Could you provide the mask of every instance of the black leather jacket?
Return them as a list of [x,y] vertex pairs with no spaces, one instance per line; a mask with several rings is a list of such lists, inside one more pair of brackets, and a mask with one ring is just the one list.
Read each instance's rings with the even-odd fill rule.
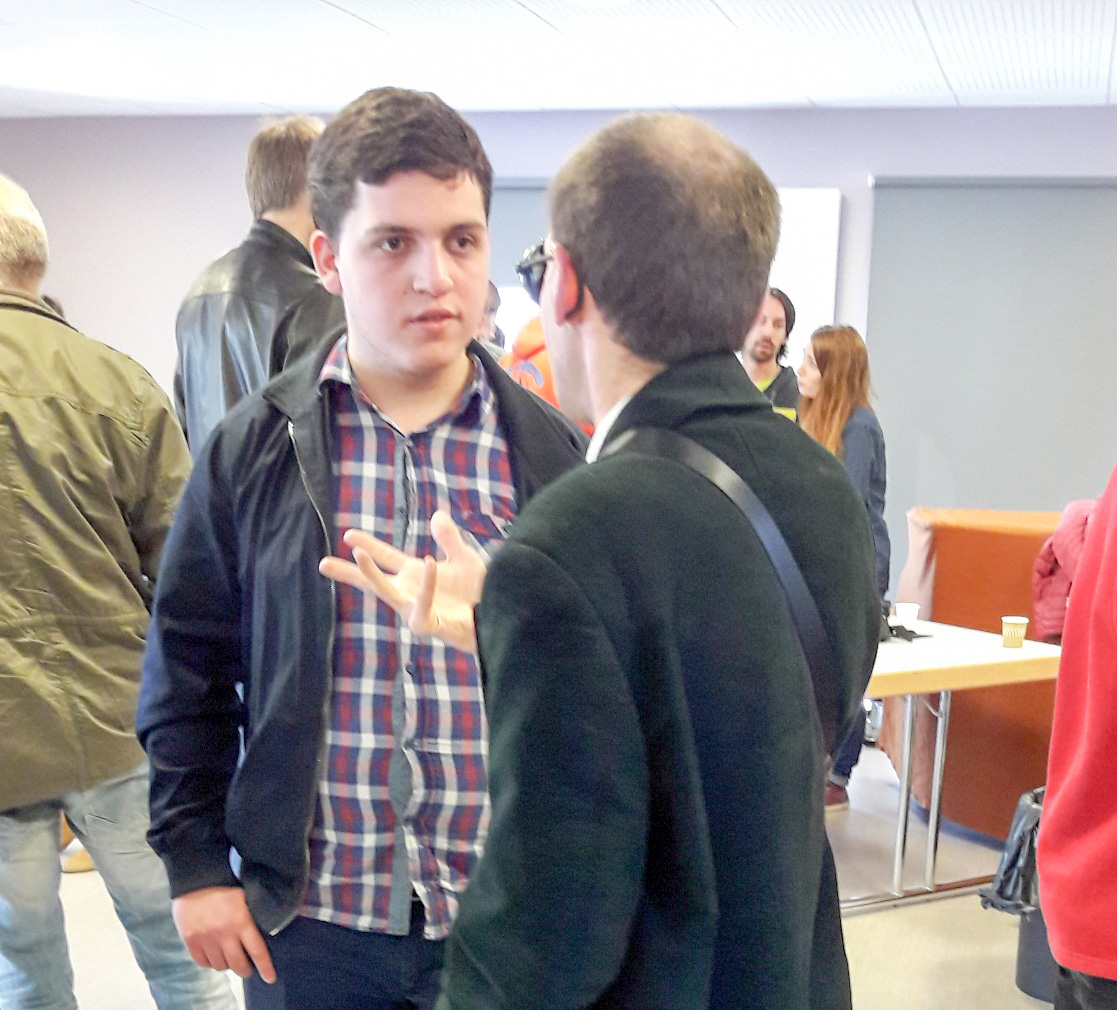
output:
[[255,221],[244,242],[206,268],[185,298],[175,321],[178,356],[174,381],[175,408],[195,459],[214,426],[237,401],[261,387],[284,367],[312,349],[344,323],[342,302],[322,288],[306,248],[284,229],[268,221]]

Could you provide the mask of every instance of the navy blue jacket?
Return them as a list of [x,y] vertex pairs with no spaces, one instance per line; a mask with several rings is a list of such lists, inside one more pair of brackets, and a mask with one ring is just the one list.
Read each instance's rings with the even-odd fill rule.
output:
[[[333,584],[318,574],[317,565],[335,541],[328,397],[316,385],[329,346],[324,346],[229,412],[204,448],[189,479],[165,548],[147,640],[136,728],[152,767],[150,842],[166,864],[173,895],[238,882],[230,867],[230,847],[242,857],[240,877],[250,912],[262,929],[274,933],[293,918],[308,878],[307,840],[315,812],[318,765],[328,718],[335,603]],[[585,437],[556,411],[512,381],[488,355],[471,345],[496,395],[501,428],[508,444],[519,507],[544,485],[581,461]]]
[[887,596],[890,574],[890,539],[884,516],[886,484],[886,462],[884,436],[875,414],[870,408],[861,407],[852,412],[843,429],[842,436],[842,461],[857,493],[865,504],[873,537],[874,556],[878,591],[882,597]]

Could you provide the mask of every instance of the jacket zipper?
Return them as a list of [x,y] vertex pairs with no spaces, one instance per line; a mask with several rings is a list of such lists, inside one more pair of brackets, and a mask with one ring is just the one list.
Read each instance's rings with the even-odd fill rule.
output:
[[[331,620],[325,659],[325,665],[327,685],[322,708],[323,726],[328,725],[331,698],[332,676],[332,657],[336,624],[336,585],[330,580]],[[308,476],[302,462],[297,441],[295,437],[293,421],[288,420],[287,428],[302,483],[322,528],[326,554],[332,550],[328,525],[311,490]],[[318,782],[317,777],[313,781],[310,798],[311,813],[304,832],[303,875],[303,891],[309,880],[309,837],[314,818],[313,809]],[[268,932],[273,937],[283,930],[298,916],[298,902],[288,917],[275,928]],[[315,769],[320,769],[324,761],[326,745],[326,735],[323,731],[320,741]]]

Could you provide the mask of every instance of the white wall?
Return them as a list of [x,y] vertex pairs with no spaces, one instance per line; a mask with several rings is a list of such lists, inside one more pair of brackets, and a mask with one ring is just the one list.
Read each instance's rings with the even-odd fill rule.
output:
[[[239,241],[250,222],[242,182],[245,149],[258,124],[251,116],[16,120],[0,121],[0,169],[26,185],[45,217],[53,248],[46,290],[62,300],[71,319],[88,334],[129,352],[168,387],[174,363],[173,320],[179,299],[200,269],[221,251]],[[867,311],[872,209],[871,176],[1117,176],[1117,107],[1063,109],[850,111],[846,110],[708,111],[700,114],[746,147],[780,187],[838,187],[844,195],[837,298],[838,318],[863,329]],[[480,113],[469,116],[482,135],[498,176],[547,177],[589,132],[610,118],[610,113]]]

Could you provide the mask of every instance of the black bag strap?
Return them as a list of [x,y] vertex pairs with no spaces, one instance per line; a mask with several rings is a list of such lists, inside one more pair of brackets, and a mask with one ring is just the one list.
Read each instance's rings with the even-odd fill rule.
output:
[[718,456],[691,439],[672,430],[648,427],[631,429],[609,444],[600,454],[604,457],[622,450],[633,451],[678,462],[704,477],[716,486],[738,507],[753,528],[776,572],[791,612],[801,645],[810,669],[816,713],[816,728],[820,735],[823,752],[828,754],[837,741],[837,708],[834,698],[835,671],[836,667],[830,642],[814,599],[786,542],[768,511],[744,480]]

